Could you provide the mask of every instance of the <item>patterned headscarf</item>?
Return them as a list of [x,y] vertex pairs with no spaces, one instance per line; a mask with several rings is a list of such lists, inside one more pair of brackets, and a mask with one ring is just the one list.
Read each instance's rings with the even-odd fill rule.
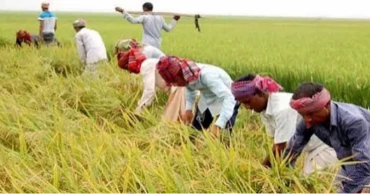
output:
[[317,111],[324,107],[330,102],[331,98],[331,96],[328,90],[324,88],[323,88],[321,92],[319,92],[312,96],[312,98],[306,97],[295,100],[291,99],[290,104],[291,107],[299,112],[304,113],[308,113]]
[[143,61],[146,60],[146,56],[144,54],[141,50],[142,49],[131,49],[125,52],[119,52],[117,56],[118,62],[118,66],[123,69],[127,70],[131,73],[136,73],[136,74],[140,73],[140,69]]
[[186,59],[182,59],[175,56],[167,56],[160,58],[160,59],[157,65],[157,67],[158,71],[161,76],[166,82],[168,84],[176,85],[176,80],[175,78],[179,73],[181,70],[184,80],[188,83],[190,83],[196,81],[199,77],[200,73],[200,69],[192,60]]
[[134,39],[121,39],[123,40],[119,40],[116,44],[115,47],[120,51],[128,51],[130,49],[138,48],[142,46]]
[[17,39],[21,41],[27,42],[31,42],[32,41],[31,38],[31,34],[29,32],[22,30],[18,30],[16,34]]
[[266,76],[267,77],[261,77],[263,76],[256,75],[254,79],[251,81],[243,81],[233,82],[231,88],[233,94],[236,99],[238,99],[249,96],[254,95],[258,90],[262,92],[268,93],[272,93],[277,92],[283,89],[280,85],[271,78]]

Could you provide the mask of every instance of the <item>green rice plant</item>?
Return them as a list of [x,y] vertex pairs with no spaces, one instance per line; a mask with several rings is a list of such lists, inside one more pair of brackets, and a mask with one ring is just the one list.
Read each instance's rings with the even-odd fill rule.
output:
[[[14,32],[20,28],[37,33],[37,13],[0,13],[0,80],[0,192],[115,192],[254,192],[282,192],[307,193],[336,192],[333,183],[338,164],[331,169],[315,173],[307,177],[301,175],[302,159],[298,160],[296,168],[286,168],[285,161],[276,158],[271,169],[267,169],[261,165],[263,158],[271,153],[272,140],[267,136],[258,115],[241,108],[232,134],[221,141],[214,140],[205,132],[199,132],[179,123],[163,123],[160,117],[169,94],[159,92],[152,104],[139,119],[132,114],[143,91],[141,76],[130,74],[118,68],[113,53],[114,44],[121,38],[141,38],[141,25],[129,25],[120,15],[112,14],[99,15],[70,13],[57,13],[59,22],[56,35],[63,47],[43,47],[39,49],[27,46],[17,48],[10,44],[15,39]],[[163,34],[162,50],[167,54],[191,58],[197,62],[213,64],[222,67],[234,78],[247,73],[258,73],[271,76],[279,82],[288,92],[292,92],[302,81],[314,81],[322,83],[330,89],[333,99],[369,107],[370,88],[368,75],[369,69],[368,47],[370,39],[366,31],[370,26],[367,21],[267,19],[259,18],[235,18],[207,17],[202,19],[202,33],[196,32],[191,18],[182,18],[173,32]],[[83,68],[79,61],[74,43],[74,31],[70,23],[81,16],[88,21],[88,27],[98,30],[104,39],[110,60],[99,69],[100,75],[94,80],[81,75]]]

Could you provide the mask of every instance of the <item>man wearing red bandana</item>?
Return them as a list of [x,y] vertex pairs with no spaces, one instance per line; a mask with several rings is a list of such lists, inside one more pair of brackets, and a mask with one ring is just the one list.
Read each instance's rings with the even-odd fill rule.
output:
[[[302,83],[294,93],[290,103],[291,107],[296,110],[302,116],[304,120],[298,124],[295,134],[290,140],[287,148],[283,154],[290,157],[290,164],[294,165],[297,158],[300,154],[303,148],[314,134],[325,143],[335,150],[339,160],[344,160],[350,164],[341,165],[340,177],[336,180],[341,181],[340,193],[368,193],[370,181],[370,115],[369,111],[361,107],[352,104],[333,101],[328,90],[320,84],[314,83]],[[339,178],[344,176],[346,178]]]
[[22,47],[22,43],[24,43],[30,46],[32,43],[37,48],[41,47],[40,46],[41,39],[40,38],[38,35],[33,35],[28,32],[24,30],[18,30],[16,34],[16,45]]
[[[181,87],[186,87],[186,111],[183,117],[186,124],[192,122],[192,126],[198,130],[208,129],[215,118],[217,118],[215,124],[210,130],[212,135],[218,137],[220,134],[220,129],[227,129],[230,133],[235,123],[236,117],[238,113],[239,104],[235,100],[231,92],[231,86],[232,80],[228,74],[222,69],[218,67],[206,64],[196,63],[189,59],[184,59],[173,56],[167,56],[161,58],[157,66],[159,73],[164,80],[169,84]],[[194,117],[192,111],[194,107],[195,100],[198,90],[200,93],[200,98],[196,108],[196,112]]]
[[[251,74],[249,74],[236,80],[232,85],[232,91],[235,98],[247,108],[261,114],[261,119],[265,126],[268,135],[273,138],[274,142],[272,149],[274,156],[280,155],[284,151],[290,138],[293,136],[296,129],[297,122],[302,119],[296,111],[290,107],[289,103],[293,94],[279,91],[283,88],[270,77]],[[333,163],[337,162],[335,151],[320,140],[316,136],[312,136],[308,144],[305,146],[304,151],[307,155],[304,160],[303,173],[306,176],[314,172],[316,169],[321,170]],[[269,154],[264,160],[263,165],[267,167],[271,167]]]

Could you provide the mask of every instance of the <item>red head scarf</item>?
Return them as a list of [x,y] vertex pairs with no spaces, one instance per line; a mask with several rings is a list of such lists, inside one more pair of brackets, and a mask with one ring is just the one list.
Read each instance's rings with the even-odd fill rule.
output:
[[27,42],[31,42],[32,41],[31,38],[31,34],[28,32],[23,30],[19,30],[16,34],[17,39],[21,41]]
[[308,113],[317,111],[324,107],[330,102],[331,98],[329,91],[324,88],[323,89],[321,92],[319,92],[312,96],[312,98],[306,97],[295,100],[291,99],[290,104],[291,107],[299,112],[304,113]]
[[169,84],[176,84],[176,80],[175,78],[179,73],[181,70],[184,80],[188,83],[195,81],[199,78],[200,72],[200,68],[191,60],[187,59],[183,59],[173,56],[166,56],[161,58],[157,65],[157,68],[159,73],[164,80]]
[[257,75],[256,75],[254,79],[251,81],[241,81],[232,83],[232,85],[231,89],[233,94],[236,99],[238,99],[249,96],[255,94],[257,90],[267,93],[272,93],[280,91],[282,88],[276,81],[269,77],[264,77]]
[[146,56],[144,54],[141,50],[141,49],[136,48],[138,49],[131,49],[125,52],[122,52],[118,53],[117,57],[118,59],[118,66],[123,69],[127,70],[132,73],[140,73],[140,71],[141,65],[144,60],[146,60]]

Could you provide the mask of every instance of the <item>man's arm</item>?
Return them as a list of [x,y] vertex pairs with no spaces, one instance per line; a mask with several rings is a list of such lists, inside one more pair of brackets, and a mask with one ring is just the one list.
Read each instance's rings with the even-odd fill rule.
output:
[[143,23],[145,19],[145,15],[141,15],[135,18],[127,12],[124,9],[123,11],[123,18],[124,18],[132,24],[141,24]]
[[355,120],[351,125],[346,131],[352,148],[353,160],[360,163],[354,164],[350,164],[355,166],[354,171],[347,175],[348,181],[346,178],[343,182],[343,192],[348,193],[355,193],[361,190],[368,182],[370,175],[370,147],[369,124],[365,120],[361,119],[362,120]]
[[304,120],[302,120],[304,119],[300,120],[298,124],[295,132],[292,138],[289,140],[288,145],[284,151],[283,156],[284,160],[287,156],[289,158],[288,163],[294,165],[295,162],[301,153],[304,147],[306,146],[310,139],[313,134],[314,134],[312,129],[308,129],[306,128]]
[[189,88],[190,87],[186,87],[186,93],[185,91],[186,97],[186,111],[188,111],[193,110],[196,96],[197,96],[197,91]]
[[44,25],[44,20],[45,16],[44,12],[40,14],[38,19],[39,23],[39,36],[42,37],[42,33]]
[[42,37],[42,36],[43,32],[42,34],[44,26],[44,21],[42,20],[40,20],[39,29],[39,36]]
[[57,20],[55,20],[54,31],[58,30],[57,29]]
[[232,93],[231,92],[230,88],[227,87],[218,76],[213,74],[209,74],[204,76],[203,75],[204,81],[204,82],[207,86],[209,90],[213,92],[222,102],[222,105],[220,113],[218,118],[215,124],[217,126],[220,128],[224,128],[231,117],[232,117],[236,103],[236,102]]
[[[272,152],[274,157],[277,158],[275,157],[280,157],[286,147],[287,143],[288,142],[283,142],[281,143],[275,143],[272,148]],[[272,166],[271,164],[270,157],[271,156],[267,155],[264,160],[262,164],[267,167],[271,167]]]
[[82,63],[86,63],[86,53],[84,45],[82,38],[78,33],[75,38],[77,49],[78,54],[80,59]]
[[128,21],[133,24],[139,24],[143,23],[145,19],[145,15],[140,15],[139,17],[135,18],[128,13],[128,12],[123,9],[119,7],[117,7],[114,9],[118,12],[123,14],[123,18],[124,18]]
[[[289,140],[294,134],[296,127],[297,114],[296,112],[291,110],[292,109],[288,109],[280,111],[279,112],[275,114],[274,119],[275,123],[275,127],[274,134],[269,134],[274,137],[274,144],[272,149],[274,157],[276,158],[280,158],[283,152],[286,147]],[[271,167],[270,158],[268,154],[265,159],[263,163],[266,166]],[[273,130],[268,130],[271,131]]]
[[177,23],[177,19],[178,21],[179,17],[175,16],[171,23],[171,24],[168,25],[165,21],[163,17],[162,18],[163,26],[162,24],[162,29],[166,31],[167,32],[169,32],[173,30]]

